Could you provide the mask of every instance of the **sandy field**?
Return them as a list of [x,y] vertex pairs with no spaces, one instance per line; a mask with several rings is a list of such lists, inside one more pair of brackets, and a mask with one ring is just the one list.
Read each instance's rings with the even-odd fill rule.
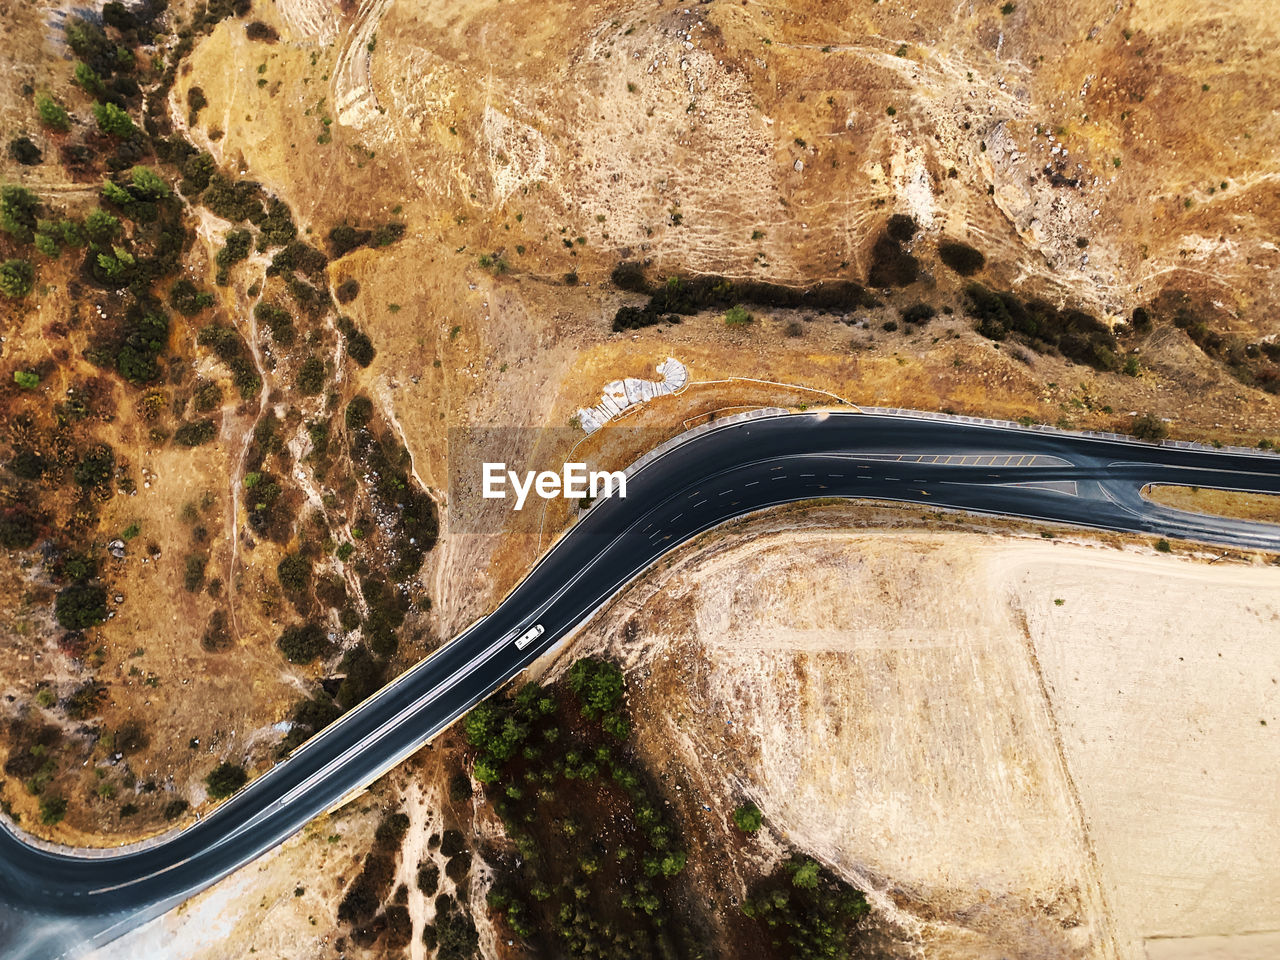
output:
[[1280,523],[1280,497],[1270,495],[1194,487],[1159,485],[1146,489],[1143,494],[1150,500],[1180,509],[1202,513],[1252,520]]
[[630,591],[581,640],[627,658],[642,692],[642,737],[656,766],[690,779],[693,791],[750,795],[784,836],[875,891],[879,907],[918,935],[929,957],[1085,957],[1162,960],[1195,956],[1211,936],[1221,957],[1260,957],[1258,937],[1238,936],[1278,926],[1280,830],[1276,828],[1280,710],[1280,569],[1164,557],[1143,549],[912,531],[856,531],[793,518],[765,521],[683,553]]

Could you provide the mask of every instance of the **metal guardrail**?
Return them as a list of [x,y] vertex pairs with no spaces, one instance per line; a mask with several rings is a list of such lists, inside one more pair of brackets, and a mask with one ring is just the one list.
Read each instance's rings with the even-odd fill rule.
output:
[[861,411],[868,413],[962,422],[1003,428],[1090,438],[1148,446],[1159,446],[1208,452],[1244,454],[1254,456],[1280,456],[1280,451],[1230,445],[1216,445],[1198,442],[1179,440],[1163,440],[1154,443],[1140,440],[1129,435],[1103,431],[1069,430],[1045,424],[1025,424],[1020,422],[900,408],[888,408],[859,405]]

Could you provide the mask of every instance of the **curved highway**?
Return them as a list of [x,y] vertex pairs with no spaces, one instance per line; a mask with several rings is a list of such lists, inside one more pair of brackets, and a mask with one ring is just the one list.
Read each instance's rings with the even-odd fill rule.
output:
[[[948,421],[851,413],[819,413],[751,419],[704,433],[670,449],[629,477],[627,497],[598,501],[491,614],[335,723],[204,819],[164,842],[137,852],[91,858],[36,849],[8,830],[0,831],[0,957],[39,960],[76,955],[160,914],[291,836],[347,794],[373,781],[550,648],[658,557],[693,536],[737,516],[778,504],[822,497],[886,499],[1280,552],[1280,526],[1196,515],[1155,505],[1140,497],[1145,484],[1162,483],[1218,487],[1280,494],[1280,458],[1155,446]],[[523,651],[510,638],[538,622],[546,631]]]

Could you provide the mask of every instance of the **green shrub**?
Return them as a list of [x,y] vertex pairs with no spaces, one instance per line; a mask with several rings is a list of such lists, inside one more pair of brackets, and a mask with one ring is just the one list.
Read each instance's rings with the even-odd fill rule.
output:
[[66,132],[70,127],[70,118],[64,107],[53,98],[50,94],[41,92],[35,99],[35,105],[40,122],[45,128],[59,132]]
[[115,466],[114,453],[109,445],[99,444],[88,451],[75,466],[73,473],[76,483],[83,487],[93,487],[107,484],[113,475]]
[[176,429],[173,439],[175,443],[181,446],[190,447],[200,446],[213,440],[217,434],[217,429],[212,419],[202,419],[182,424]]
[[261,189],[258,183],[251,181],[234,181],[218,173],[214,173],[201,197],[201,202],[218,217],[236,223],[248,220],[256,222],[266,216],[261,201]]
[[1139,440],[1156,443],[1168,437],[1168,429],[1162,419],[1151,413],[1145,413],[1134,417],[1130,429],[1130,434]]
[[107,619],[106,592],[102,586],[85,583],[73,583],[59,592],[55,601],[55,616],[61,626],[68,630],[81,630],[102,623]]
[[569,684],[580,701],[582,713],[587,716],[600,716],[617,712],[622,703],[626,683],[619,667],[611,662],[592,657],[578,660],[569,671]]
[[128,381],[138,385],[148,383],[156,379],[159,374],[158,359],[167,346],[169,331],[169,321],[167,316],[159,310],[143,313],[135,309],[129,312],[121,332],[123,336],[115,350],[115,365],[118,372]]
[[186,556],[184,574],[184,589],[190,593],[198,593],[203,589],[205,578],[205,572],[208,561],[208,556],[194,553]]
[[736,826],[745,833],[751,834],[757,832],[761,828],[763,817],[762,813],[754,802],[747,801],[734,810],[733,819]]
[[40,379],[37,373],[28,371],[20,370],[15,372],[13,379],[16,384],[24,389],[34,389],[39,385]]
[[130,172],[130,178],[132,185],[132,192],[137,199],[153,201],[168,198],[170,194],[170,190],[166,182],[152,169],[142,166],[134,166]]
[[213,305],[215,301],[212,294],[199,291],[195,284],[186,278],[182,278],[175,282],[170,289],[169,304],[187,317],[193,316]]
[[971,276],[983,268],[985,264],[985,257],[979,250],[960,241],[945,239],[939,242],[938,248],[939,256],[943,263],[962,276]]
[[[59,237],[54,234],[46,232],[37,232],[34,238],[34,245],[39,252],[50,259],[58,259],[61,253],[61,245]],[[48,221],[39,221],[44,224]]]
[[24,187],[16,185],[5,185],[0,190],[0,227],[20,243],[30,243],[37,224],[37,219],[41,204],[39,197]]
[[723,318],[726,325],[731,326],[737,326],[749,324],[754,320],[753,315],[740,305],[734,305],[726,311]]
[[95,209],[85,219],[85,231],[90,240],[99,243],[109,243],[120,233],[120,222],[117,217],[101,209]]
[[329,643],[327,635],[323,628],[313,623],[306,623],[287,628],[281,635],[277,642],[278,647],[290,662],[298,664],[308,663],[329,650]]
[[277,569],[278,580],[283,588],[288,592],[299,593],[307,589],[311,576],[311,562],[303,556],[295,553],[286,555],[278,564]]
[[247,230],[230,230],[225,236],[225,244],[218,252],[215,258],[217,269],[215,283],[220,286],[226,286],[229,280],[229,271],[231,266],[246,259],[252,248],[252,234]]
[[358,395],[348,403],[345,413],[345,422],[348,430],[358,430],[368,425],[373,416],[373,406],[371,401],[367,396]]
[[73,80],[87,93],[96,98],[104,96],[106,92],[105,84],[97,72],[83,62],[77,62],[73,69]]
[[19,299],[25,297],[31,290],[34,284],[34,268],[26,261],[14,259],[0,263],[0,293],[11,299]]
[[191,86],[187,93],[187,99],[189,111],[188,120],[188,125],[194,127],[197,122],[199,112],[205,108],[208,104],[207,98],[201,86]]
[[288,204],[274,197],[269,203],[266,215],[257,225],[260,231],[257,246],[258,252],[265,252],[269,247],[284,246],[294,240],[298,234]]
[[207,188],[216,170],[216,166],[212,155],[206,151],[189,156],[182,164],[182,171],[183,177],[179,184],[179,190],[185,196],[193,200]]
[[273,340],[282,346],[288,347],[294,343],[296,338],[296,332],[292,317],[288,311],[276,304],[265,301],[259,301],[254,308],[254,316],[257,321],[264,324],[270,329]]
[[230,796],[243,786],[248,780],[247,774],[243,767],[228,762],[224,762],[212,770],[205,780],[209,797],[216,800]]
[[126,111],[110,102],[102,103],[94,103],[93,112],[99,129],[105,134],[122,139],[130,138],[136,130],[133,120]]
[[299,371],[297,381],[298,390],[304,395],[311,396],[321,393],[325,382],[325,370],[323,362],[313,355],[307,357]]
[[67,802],[65,798],[59,795],[49,795],[41,798],[39,805],[41,823],[48,826],[56,825],[64,819],[67,808]]
[[347,353],[359,366],[367,368],[377,354],[369,337],[357,328],[351,318],[343,316],[338,319],[339,330],[346,339]]

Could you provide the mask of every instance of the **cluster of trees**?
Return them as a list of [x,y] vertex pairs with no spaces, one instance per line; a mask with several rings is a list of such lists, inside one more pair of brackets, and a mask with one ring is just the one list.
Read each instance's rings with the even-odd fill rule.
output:
[[346,341],[347,354],[361,367],[368,367],[374,358],[376,351],[370,339],[364,332],[357,328],[353,320],[345,315],[338,318],[338,327]]
[[684,870],[687,855],[642,767],[626,756],[625,683],[618,667],[596,658],[575,663],[564,692],[527,683],[512,699],[487,699],[464,719],[464,734],[476,754],[472,770],[520,855],[522,866],[499,879],[490,903],[513,932],[549,954],[563,952],[576,957],[649,955],[670,938],[696,941],[673,906],[670,883]]
[[242,398],[248,400],[255,396],[263,386],[244,340],[234,328],[224,323],[216,322],[203,327],[197,335],[197,341],[200,345],[209,347],[232,374],[232,379]]
[[1242,337],[1222,333],[1212,327],[1207,316],[1215,311],[1214,305],[1181,290],[1166,289],[1146,308],[1140,307],[1134,311],[1132,324],[1138,334],[1149,332],[1157,318],[1169,323],[1181,330],[1207,355],[1223,363],[1239,382],[1273,393],[1280,393],[1280,342],[1247,343]]
[[997,342],[1015,334],[1028,345],[1041,352],[1056,350],[1071,361],[1090,366],[1099,371],[1118,370],[1121,365],[1116,337],[1109,326],[1091,315],[1076,309],[1060,309],[1045,301],[1037,299],[1025,300],[1009,292],[991,290],[979,283],[971,282],[965,288],[967,313],[977,321],[974,329],[982,335]]
[[361,395],[350,400],[345,412],[351,458],[373,482],[367,491],[372,506],[388,533],[387,546],[393,557],[388,573],[393,582],[405,581],[417,574],[426,555],[433,547],[438,537],[438,520],[434,500],[407,474],[411,460],[406,448],[389,430],[377,435],[372,429],[373,407],[368,397]]
[[348,224],[342,224],[330,230],[327,238],[332,258],[337,259],[363,246],[384,247],[392,244],[403,238],[407,225],[401,222],[391,221],[373,228],[358,228]]
[[779,955],[794,960],[830,960],[851,955],[861,921],[869,912],[869,906],[863,894],[821,868],[819,864],[809,858],[794,858],[779,871],[756,886],[743,906],[743,911],[760,923],[766,936]]
[[757,281],[734,281],[721,277],[705,275],[691,277],[671,276],[658,285],[649,281],[641,264],[634,262],[621,262],[611,273],[612,283],[621,289],[645,295],[650,299],[643,307],[623,306],[616,312],[613,324],[614,331],[640,328],[661,323],[678,323],[681,315],[694,315],[705,310],[725,310],[737,306],[753,306],[795,309],[803,308],[845,311],[861,306],[872,306],[878,302],[860,285],[849,281],[820,283],[808,288],[797,288]]

